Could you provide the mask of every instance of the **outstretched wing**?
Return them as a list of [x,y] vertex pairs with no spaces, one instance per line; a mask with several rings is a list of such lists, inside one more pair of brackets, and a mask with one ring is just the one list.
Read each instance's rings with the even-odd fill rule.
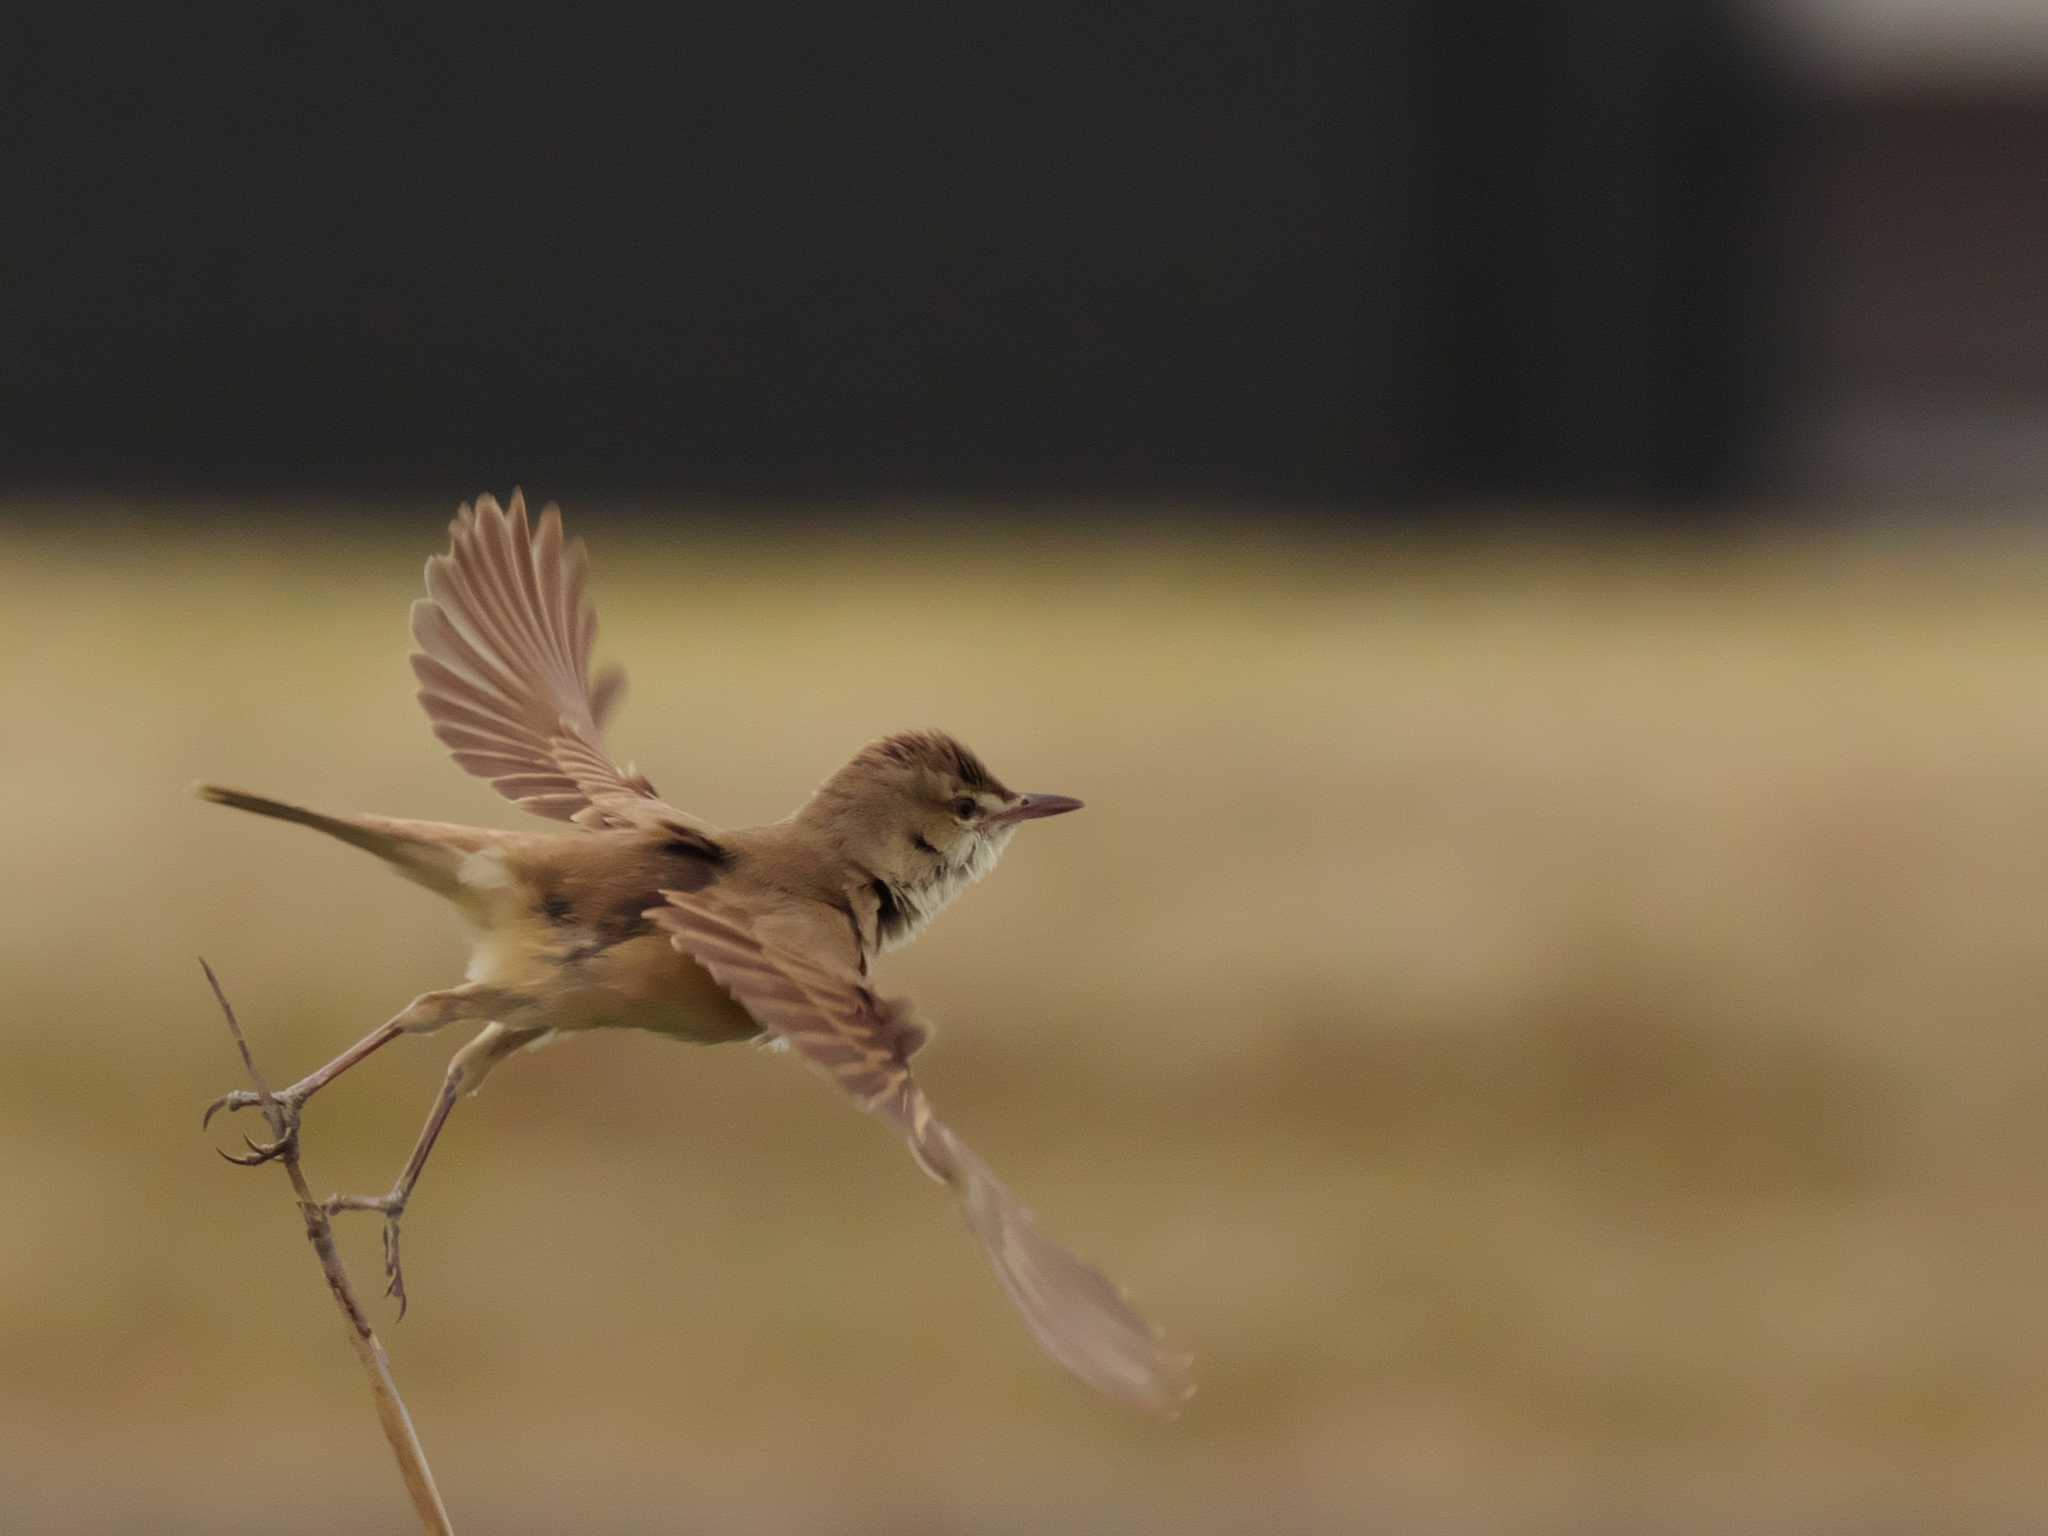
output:
[[676,947],[697,961],[767,1029],[790,1043],[805,1061],[899,1131],[922,1168],[952,1189],[999,1279],[1038,1342],[1055,1359],[1093,1387],[1154,1412],[1173,1414],[1191,1391],[1188,1357],[1170,1349],[1106,1276],[1039,1232],[1030,1211],[933,1112],[909,1071],[908,1060],[926,1036],[907,1003],[875,996],[858,973],[853,937],[828,915],[814,921],[795,914],[751,917],[712,889],[697,892],[663,891],[667,905],[646,914],[666,928]]
[[614,762],[602,745],[601,727],[623,688],[624,672],[611,667],[592,679],[589,666],[597,619],[584,594],[588,558],[581,541],[565,542],[557,507],[545,508],[537,530],[529,527],[522,494],[515,490],[508,511],[488,495],[460,508],[451,526],[450,550],[426,562],[427,597],[412,607],[413,667],[432,729],[465,770],[490,780],[499,793],[537,814],[593,827],[644,825],[660,819],[691,821],[662,803],[647,778]]

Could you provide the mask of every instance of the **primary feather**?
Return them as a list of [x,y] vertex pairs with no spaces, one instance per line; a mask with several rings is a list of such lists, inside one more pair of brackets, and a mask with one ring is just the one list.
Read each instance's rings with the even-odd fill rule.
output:
[[593,827],[642,825],[659,817],[680,818],[643,775],[615,764],[602,745],[602,724],[623,688],[623,672],[615,668],[590,676],[597,615],[584,596],[588,560],[581,540],[565,542],[558,508],[544,508],[537,531],[529,525],[522,494],[515,491],[508,511],[487,495],[460,509],[450,528],[450,549],[426,562],[427,597],[412,605],[413,666],[433,732],[465,770],[487,779],[505,797],[539,815]]

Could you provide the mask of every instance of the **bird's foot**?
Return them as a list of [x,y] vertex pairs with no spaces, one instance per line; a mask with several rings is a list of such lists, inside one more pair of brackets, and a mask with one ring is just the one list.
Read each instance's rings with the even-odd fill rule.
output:
[[386,1294],[397,1302],[399,1319],[405,1315],[408,1299],[403,1280],[400,1256],[400,1220],[406,1207],[407,1197],[396,1192],[381,1196],[356,1196],[334,1195],[322,1203],[322,1209],[329,1215],[350,1211],[368,1211],[380,1213],[385,1217],[383,1236],[387,1282]]
[[[283,1132],[272,1142],[258,1142],[244,1134],[243,1139],[250,1151],[245,1155],[223,1151],[219,1154],[230,1162],[247,1167],[259,1166],[281,1155],[295,1146],[299,1132],[301,1108],[306,1095],[288,1090],[271,1096],[282,1115]],[[265,1108],[267,1102],[261,1095],[249,1090],[233,1090],[212,1101],[202,1116],[203,1130],[222,1109],[232,1112],[248,1108]]]

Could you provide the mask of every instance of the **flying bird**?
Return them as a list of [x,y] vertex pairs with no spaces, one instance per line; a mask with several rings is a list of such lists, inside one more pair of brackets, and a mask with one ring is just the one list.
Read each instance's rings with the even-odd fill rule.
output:
[[[1092,1386],[1154,1412],[1173,1413],[1191,1390],[1188,1357],[1171,1349],[1103,1274],[1045,1236],[1023,1204],[932,1110],[910,1067],[930,1031],[909,1002],[873,990],[873,961],[913,939],[962,892],[991,871],[1021,825],[1081,808],[1066,795],[1013,792],[956,738],[933,730],[890,734],[863,747],[790,815],[769,825],[723,830],[664,801],[647,778],[609,755],[602,729],[624,686],[619,669],[591,670],[597,618],[585,595],[587,560],[581,541],[567,541],[554,505],[533,525],[518,491],[504,509],[488,495],[458,509],[447,550],[426,562],[426,596],[412,605],[413,669],[432,730],[463,768],[561,829],[526,833],[378,816],[330,814],[208,783],[196,790],[212,802],[311,827],[366,851],[455,905],[477,930],[464,982],[423,994],[333,1060],[277,1094],[286,1133],[231,1160],[260,1165],[292,1143],[306,1101],[394,1039],[463,1024],[482,1028],[453,1058],[415,1147],[389,1193],[331,1198],[327,1208],[381,1213],[389,1294],[405,1309],[399,1223],[450,1111],[511,1054],[575,1031],[633,1027],[696,1043],[779,1042],[900,1135],[923,1170],[949,1188],[1031,1334],[1054,1359]],[[241,1089],[212,1102],[204,1119],[260,1102]]]

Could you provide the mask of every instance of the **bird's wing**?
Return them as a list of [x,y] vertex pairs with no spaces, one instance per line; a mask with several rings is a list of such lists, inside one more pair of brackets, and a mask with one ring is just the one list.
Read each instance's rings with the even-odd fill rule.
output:
[[647,914],[666,929],[676,947],[703,966],[764,1028],[790,1043],[806,1062],[903,1135],[920,1166],[952,1189],[999,1278],[1035,1338],[1051,1356],[1093,1387],[1155,1412],[1173,1414],[1191,1391],[1188,1357],[1170,1349],[1106,1276],[1042,1234],[1028,1209],[931,1110],[907,1063],[927,1034],[906,1002],[876,997],[858,972],[857,940],[836,913],[750,914],[716,890],[663,892],[667,905]]
[[490,781],[503,796],[540,815],[594,827],[647,825],[661,820],[695,823],[661,801],[647,778],[614,762],[602,744],[601,727],[624,687],[624,672],[610,667],[592,679],[589,666],[597,616],[585,597],[587,559],[582,541],[565,542],[558,509],[547,506],[536,529],[530,529],[522,495],[515,490],[509,512],[488,495],[460,508],[452,524],[450,550],[426,562],[427,597],[413,604],[410,626],[418,648],[410,659],[434,733],[463,768]]

